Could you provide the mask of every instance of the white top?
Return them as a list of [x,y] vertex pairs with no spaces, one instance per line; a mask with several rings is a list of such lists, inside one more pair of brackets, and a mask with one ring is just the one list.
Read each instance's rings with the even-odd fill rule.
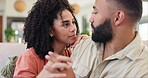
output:
[[138,33],[134,40],[123,49],[121,50],[115,54],[110,56],[103,60],[102,61],[103,51],[103,44],[97,43],[99,44],[94,43],[91,39],[91,37],[86,38],[86,39],[81,41],[80,44],[79,44],[74,48],[73,53],[70,57],[74,59],[74,63],[72,64],[71,64],[73,68],[74,72],[76,76],[76,78],[148,78],[148,47],[145,45],[144,45],[139,36],[139,34]]

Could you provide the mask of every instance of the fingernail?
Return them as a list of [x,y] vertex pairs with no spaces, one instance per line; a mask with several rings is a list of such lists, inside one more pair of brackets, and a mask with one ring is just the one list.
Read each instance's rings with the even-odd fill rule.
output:
[[49,52],[49,55],[53,55],[53,52]]
[[47,58],[51,56],[47,55],[45,55],[46,58],[47,56]]

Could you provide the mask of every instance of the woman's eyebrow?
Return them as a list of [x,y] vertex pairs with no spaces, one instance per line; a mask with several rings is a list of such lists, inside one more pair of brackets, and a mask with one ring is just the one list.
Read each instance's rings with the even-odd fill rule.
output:
[[62,23],[69,22],[71,22],[69,20],[66,20],[62,21]]

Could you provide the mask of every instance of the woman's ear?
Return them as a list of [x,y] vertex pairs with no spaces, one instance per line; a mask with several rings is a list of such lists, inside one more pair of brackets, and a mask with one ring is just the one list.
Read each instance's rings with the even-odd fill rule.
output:
[[53,29],[52,28],[48,29],[50,30],[50,33],[49,33],[52,38],[54,34],[53,32]]
[[115,15],[114,22],[116,26],[122,23],[125,18],[125,13],[121,10],[120,10],[116,12]]

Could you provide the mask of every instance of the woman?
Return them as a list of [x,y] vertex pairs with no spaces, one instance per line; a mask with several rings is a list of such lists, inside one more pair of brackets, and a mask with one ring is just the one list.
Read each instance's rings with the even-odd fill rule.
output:
[[26,19],[24,30],[24,34],[25,42],[27,43],[27,47],[28,49],[25,53],[21,55],[17,61],[15,70],[14,74],[14,78],[23,77],[29,78],[32,77],[36,77],[40,72],[43,68],[43,67],[47,62],[46,58],[45,60],[45,55],[47,55],[49,51],[51,51],[61,55],[68,56],[68,58],[71,54],[71,52],[68,48],[68,46],[74,43],[77,39],[76,33],[77,35],[79,31],[78,29],[78,25],[76,20],[73,14],[73,10],[69,4],[67,0],[38,0],[33,7],[30,12],[27,18]]

